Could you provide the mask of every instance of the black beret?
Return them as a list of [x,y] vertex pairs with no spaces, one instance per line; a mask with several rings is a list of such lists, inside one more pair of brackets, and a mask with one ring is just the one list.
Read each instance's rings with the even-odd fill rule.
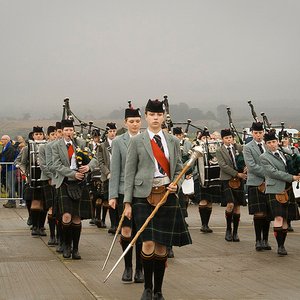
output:
[[66,127],[74,127],[73,122],[73,120],[69,120],[65,119],[66,120],[62,120],[61,123],[61,127],[62,129]]
[[264,140],[265,142],[269,141],[276,140],[278,139],[276,135],[276,132],[272,131],[268,131],[270,132],[264,134]]
[[252,131],[262,131],[264,130],[263,125],[263,123],[259,122],[253,122],[251,128]]
[[100,135],[100,130],[98,129],[93,129],[92,132],[92,137],[99,137]]
[[35,126],[34,125],[32,132],[35,133],[43,133],[44,131],[43,132],[43,127]]
[[227,136],[233,136],[233,134],[231,130],[232,129],[224,129],[222,130],[221,131],[221,138],[223,138]]
[[55,132],[56,128],[55,126],[49,126],[47,129],[47,135],[48,135],[53,132]]
[[56,129],[62,129],[62,125],[61,122],[56,122],[56,127],[55,125]]
[[147,111],[151,112],[164,113],[165,111],[165,109],[163,101],[159,101],[158,99],[154,100],[149,99],[145,109],[146,113]]
[[117,129],[116,124],[117,123],[109,122],[111,123],[107,123],[106,126],[108,129],[108,130],[113,129]]
[[132,108],[128,108],[126,109],[125,110],[125,119],[131,117],[141,117],[140,109],[138,108],[136,109]]

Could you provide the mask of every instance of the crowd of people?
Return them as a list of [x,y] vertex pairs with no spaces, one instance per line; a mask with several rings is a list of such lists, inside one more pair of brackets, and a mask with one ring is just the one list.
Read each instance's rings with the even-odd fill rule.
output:
[[[4,164],[10,162],[5,171],[6,180],[1,180],[9,192],[9,201],[3,205],[7,208],[15,208],[15,179],[26,181],[22,194],[28,210],[28,222],[33,237],[46,236],[45,225],[47,217],[50,233],[48,246],[57,246],[56,251],[62,254],[64,258],[80,259],[79,246],[83,219],[90,219],[90,225],[107,228],[107,211],[110,219],[108,233],[115,234],[121,219],[120,242],[123,251],[127,251],[124,258],[125,267],[121,278],[123,282],[145,283],[141,299],[163,299],[162,287],[167,259],[174,256],[172,247],[188,245],[192,243],[186,221],[188,204],[191,199],[199,205],[199,214],[201,222],[201,233],[210,234],[214,232],[209,225],[213,202],[220,202],[225,208],[225,241],[230,242],[240,242],[238,232],[240,217],[240,206],[248,204],[249,214],[253,215],[256,251],[272,250],[269,241],[270,222],[274,221],[273,228],[278,247],[277,252],[280,256],[288,255],[284,246],[288,229],[292,230],[291,221],[299,219],[298,205],[293,190],[293,182],[300,182],[300,170],[297,160],[299,153],[297,148],[291,146],[288,134],[283,132],[279,140],[274,130],[265,131],[261,122],[254,122],[251,127],[251,137],[245,145],[238,144],[231,129],[222,129],[220,133],[211,134],[206,130],[201,131],[193,142],[187,139],[181,127],[175,127],[171,135],[165,124],[165,113],[164,102],[157,100],[149,100],[145,109],[146,130],[141,133],[141,124],[142,116],[140,110],[132,107],[125,109],[124,122],[127,131],[117,137],[117,124],[109,121],[105,135],[101,135],[97,128],[92,131],[90,140],[75,137],[74,125],[72,119],[65,119],[53,126],[49,126],[45,134],[42,127],[35,126],[30,134],[30,139],[28,143],[20,139],[14,145],[7,135],[2,136],[1,140],[3,148],[1,153],[2,171]],[[183,167],[189,159],[195,145],[201,146],[203,157],[180,178]],[[184,180],[193,180],[194,192],[192,197],[185,194],[181,185]],[[155,207],[167,192],[168,197],[144,229],[143,226]],[[135,244],[131,245],[132,237],[142,228],[142,232]],[[129,246],[134,246],[136,253],[135,268],[133,268],[132,247],[128,251]],[[217,176],[211,175],[208,171],[213,168],[218,170]],[[201,160],[204,166],[202,171]]]

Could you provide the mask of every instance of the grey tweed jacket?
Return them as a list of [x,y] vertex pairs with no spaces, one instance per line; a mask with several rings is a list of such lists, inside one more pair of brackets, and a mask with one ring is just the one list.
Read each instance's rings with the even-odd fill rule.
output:
[[261,154],[260,150],[257,144],[253,139],[252,141],[245,145],[243,149],[243,152],[245,163],[247,167],[247,180],[246,184],[249,186],[259,186],[263,181],[264,183],[264,173],[263,168],[259,159]]
[[109,185],[109,199],[118,198],[118,194],[124,194],[124,183],[125,169],[125,165],[128,147],[129,146],[130,138],[129,134],[127,132],[115,138],[112,142],[112,156],[110,168],[111,174]]
[[266,194],[274,194],[283,192],[285,188],[286,182],[292,182],[293,180],[293,175],[290,174],[286,172],[286,168],[284,163],[281,158],[276,157],[271,151],[267,151],[259,157],[262,165],[266,181]]
[[[130,139],[125,166],[124,198],[124,202],[132,203],[132,197],[145,198],[150,195],[153,184],[155,169],[155,160],[152,149],[149,135],[147,129],[144,132]],[[168,133],[164,133],[169,151],[169,161],[170,165],[171,181],[175,180],[175,179],[182,169],[182,165],[179,141],[178,139]],[[183,179],[182,178],[178,185],[180,186]]]

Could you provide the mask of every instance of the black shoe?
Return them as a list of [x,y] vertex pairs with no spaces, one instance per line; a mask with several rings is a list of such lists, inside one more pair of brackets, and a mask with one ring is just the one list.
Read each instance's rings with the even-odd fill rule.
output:
[[56,252],[61,253],[63,253],[64,249],[64,247],[65,247],[63,243],[61,243],[61,245],[60,243],[56,249]]
[[287,252],[284,246],[279,246],[278,249],[277,254],[278,252],[278,255],[282,256],[287,255]]
[[267,240],[263,240],[262,242],[262,246],[264,250],[272,250],[272,249]]
[[47,236],[46,232],[44,228],[40,228],[39,233],[40,236]]
[[170,258],[174,258],[174,253],[172,248],[170,247],[171,248],[167,248],[167,257]]
[[201,232],[206,233],[206,225],[202,225],[200,229]]
[[127,282],[131,282],[132,280],[132,276],[133,272],[132,267],[125,267],[125,269],[122,276],[122,281]]
[[96,220],[95,219],[91,219],[89,222],[90,225],[96,225]]
[[152,300],[152,290],[148,288],[146,289],[145,289],[142,295],[140,300]]
[[240,240],[237,233],[234,233],[233,236],[232,241],[235,242],[240,242]]
[[294,232],[294,230],[292,226],[290,224],[287,229],[288,232]]
[[63,257],[66,258],[70,258],[71,256],[71,250],[70,246],[65,246],[63,252]]
[[263,249],[263,245],[261,240],[257,240],[255,246],[256,251],[262,251]]
[[72,259],[75,260],[80,260],[81,258],[80,254],[79,254],[78,250],[73,250],[72,253]]
[[156,294],[155,292],[153,299],[158,300],[164,300],[165,299],[162,294],[161,292],[157,292]]
[[232,235],[231,230],[226,230],[225,239],[226,241],[231,242],[233,238],[232,239]]
[[59,245],[60,243],[60,239],[59,238],[55,238],[55,245]]
[[101,228],[106,228],[107,227],[104,221],[102,219],[101,221]]
[[206,227],[206,233],[212,233],[213,231],[207,224]]
[[32,236],[39,236],[40,235],[40,231],[39,228],[35,227],[33,227],[31,233]]
[[108,229],[108,233],[115,234],[116,232],[116,227],[111,227]]
[[32,225],[32,219],[30,215],[27,220],[27,225],[30,226]]
[[50,237],[49,241],[48,242],[48,246],[55,246],[56,245],[56,241],[55,237]]
[[137,283],[144,283],[144,275],[141,269],[136,269],[134,277],[134,282]]

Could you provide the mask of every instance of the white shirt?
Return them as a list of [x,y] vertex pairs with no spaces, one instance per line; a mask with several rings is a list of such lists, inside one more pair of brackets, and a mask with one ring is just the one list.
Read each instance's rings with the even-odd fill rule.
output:
[[272,150],[273,155],[276,156],[275,153],[278,153],[281,159],[284,163],[286,166],[286,160],[284,156],[284,154],[283,156],[281,152],[277,150],[278,151],[274,151],[274,153]]
[[[163,146],[164,152],[165,155],[169,162],[169,153],[166,140],[162,130],[161,130],[157,133],[156,134],[152,132],[148,129],[147,130],[151,140],[154,138],[154,135],[159,135],[161,137],[161,141]],[[154,178],[158,177],[162,177],[166,176],[166,175],[159,172],[157,160],[156,160],[154,156],[155,162],[155,169]]]

